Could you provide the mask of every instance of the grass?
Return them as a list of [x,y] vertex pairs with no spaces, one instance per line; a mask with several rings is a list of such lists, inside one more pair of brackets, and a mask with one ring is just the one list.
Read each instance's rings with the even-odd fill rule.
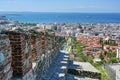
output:
[[106,70],[102,68],[102,64],[100,63],[93,63],[93,57],[92,56],[88,56],[84,55],[83,51],[86,49],[86,45],[80,42],[77,42],[75,39],[73,43],[74,43],[74,50],[76,54],[79,58],[80,60],[78,61],[89,62],[96,68],[101,72],[102,76],[102,80],[110,80],[108,76],[108,74]]
[[71,50],[71,46],[68,46],[66,50],[68,52],[72,51]]
[[67,41],[68,45],[69,44],[71,43],[71,39],[70,37]]
[[86,47],[83,43],[77,42],[74,46],[74,47],[76,51],[74,52],[78,53],[82,53],[86,48]]
[[70,42],[71,44],[71,39],[70,37],[67,41],[68,47],[67,45],[66,52],[70,52],[71,51],[71,47]]
[[97,63],[95,63],[91,64],[95,67],[101,72],[102,76],[102,80],[110,80],[108,74],[108,72],[104,69],[103,69],[101,64]]

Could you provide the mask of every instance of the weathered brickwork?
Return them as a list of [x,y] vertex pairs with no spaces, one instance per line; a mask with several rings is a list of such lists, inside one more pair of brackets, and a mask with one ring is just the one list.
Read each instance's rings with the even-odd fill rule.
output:
[[59,50],[58,46],[57,48],[58,44],[57,46],[58,42],[58,37],[54,34],[56,33],[52,33],[52,53],[53,53],[51,57],[52,57],[53,60],[55,57],[56,57]]
[[31,43],[32,57],[32,61],[36,61],[40,59],[39,58],[41,57],[41,49],[40,38],[40,34],[34,30],[29,30],[29,32],[31,36]]
[[52,62],[52,56],[51,58],[52,54],[52,35],[50,34],[48,34],[47,39],[47,51],[48,55],[47,53],[48,57],[48,66],[47,64],[48,68]]
[[12,71],[13,73],[11,66],[12,61],[11,50],[10,41],[7,35],[3,34],[0,34],[0,80],[12,80]]
[[40,59],[38,63],[37,62],[37,66],[38,66],[36,71],[37,73],[38,75],[39,73],[38,77],[42,77],[42,75],[44,75],[47,71],[47,70],[52,62],[55,58],[56,57],[58,52],[56,51],[60,49],[58,48],[54,48],[57,46],[55,46],[57,43],[56,39],[57,40],[56,38],[55,40],[55,34],[54,33],[50,33],[43,31],[38,33],[41,35],[39,35],[40,37],[40,44],[41,42],[40,46],[41,44],[40,51],[41,49],[41,54],[42,54]]
[[[5,48],[0,48],[0,52],[4,50],[2,49],[8,49],[9,55],[7,55],[5,56],[9,56],[7,60],[9,60],[5,63],[5,66],[2,64],[2,67],[0,63],[0,74],[4,71],[1,71],[3,68],[3,66],[5,67],[6,66],[12,66],[12,69],[11,67],[7,73],[6,71],[5,77],[9,71],[9,76],[11,73],[10,79],[6,79],[4,80],[9,80],[11,79],[16,80],[37,80],[45,74],[46,74],[47,70],[56,57],[59,50],[59,46],[58,41],[59,43],[59,37],[54,34],[56,33],[49,33],[45,31],[41,31],[39,32],[35,30],[29,30],[25,31],[21,29],[14,29],[16,30],[7,31],[3,31],[2,34],[6,34],[7,38],[4,39],[9,41],[7,42],[10,44],[5,45]],[[4,75],[0,75],[0,79],[2,77],[4,77]],[[1,52],[0,55],[3,55]],[[0,38],[1,40],[3,39],[1,38]],[[3,54],[5,55],[5,53]],[[0,60],[2,60],[1,58]],[[12,71],[13,69],[13,73]],[[13,79],[12,77],[13,75]]]
[[13,77],[21,77],[28,73],[32,68],[31,55],[31,47],[30,40],[30,36],[23,31],[21,30],[14,30],[12,31],[5,31],[4,33],[8,35],[10,40],[10,42],[12,49],[12,61],[13,73]]
[[41,75],[45,74],[47,67],[47,55],[46,57],[47,51],[46,53],[47,49],[47,45],[46,47],[47,43],[46,39],[47,41],[46,33],[44,32],[40,32],[41,36],[40,38],[41,42],[41,52],[42,54],[41,59],[41,63],[40,61],[39,66],[41,66],[41,68],[39,70],[41,71],[40,75],[43,76]]

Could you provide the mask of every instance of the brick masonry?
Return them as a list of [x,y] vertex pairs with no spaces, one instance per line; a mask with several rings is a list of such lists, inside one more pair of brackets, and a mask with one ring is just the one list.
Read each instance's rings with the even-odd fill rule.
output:
[[[12,63],[8,65],[12,65],[12,68],[9,70],[12,71],[13,68],[13,72],[14,73],[10,72],[12,75],[13,73],[13,78],[10,77],[11,79],[16,80],[37,80],[45,74],[46,74],[47,70],[56,57],[59,50],[59,46],[58,41],[59,43],[59,37],[54,34],[56,33],[49,33],[45,31],[42,31],[38,32],[34,30],[31,30],[25,31],[21,29],[17,29],[15,30],[7,31],[3,31],[2,34],[4,34],[8,35],[7,39],[9,39],[9,45],[7,46],[5,46],[7,50],[8,48],[7,47],[11,46],[10,50],[12,54],[10,60],[8,58],[8,63]],[[0,51],[2,51],[1,49]],[[7,80],[9,80],[8,78]]]
[[0,34],[0,80],[12,80],[12,73],[13,71],[11,67],[12,60],[11,51],[10,41],[7,35],[3,34]]
[[37,61],[41,56],[41,46],[40,42],[41,42],[40,38],[40,34],[34,30],[29,30],[30,36],[31,34],[31,39],[30,40],[31,44],[32,56],[32,61]]
[[30,36],[23,31],[18,29],[19,30],[9,31],[5,31],[4,33],[8,35],[10,40],[10,42],[12,49],[12,59],[13,61],[12,60],[13,73],[13,77],[21,77],[29,72],[32,68],[31,53],[31,47],[30,40]]

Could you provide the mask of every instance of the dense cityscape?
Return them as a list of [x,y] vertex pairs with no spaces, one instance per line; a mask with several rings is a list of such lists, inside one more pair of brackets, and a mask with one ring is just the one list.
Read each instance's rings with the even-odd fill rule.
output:
[[64,23],[44,24],[22,23],[16,21],[5,19],[1,17],[0,20],[0,80],[120,80],[120,28],[120,24],[94,24],[86,23],[82,24],[76,23]]
[[120,80],[120,0],[1,0],[0,3],[0,80]]

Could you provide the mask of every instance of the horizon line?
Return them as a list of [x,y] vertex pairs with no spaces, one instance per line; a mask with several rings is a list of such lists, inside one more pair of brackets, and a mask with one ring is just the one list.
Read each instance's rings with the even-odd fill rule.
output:
[[26,12],[37,13],[120,13],[120,12],[68,12],[70,11],[66,12],[62,11],[64,12],[58,11],[50,11],[52,12],[48,11],[49,12],[45,11],[0,11],[1,12],[15,12],[20,13],[24,12],[28,13]]

